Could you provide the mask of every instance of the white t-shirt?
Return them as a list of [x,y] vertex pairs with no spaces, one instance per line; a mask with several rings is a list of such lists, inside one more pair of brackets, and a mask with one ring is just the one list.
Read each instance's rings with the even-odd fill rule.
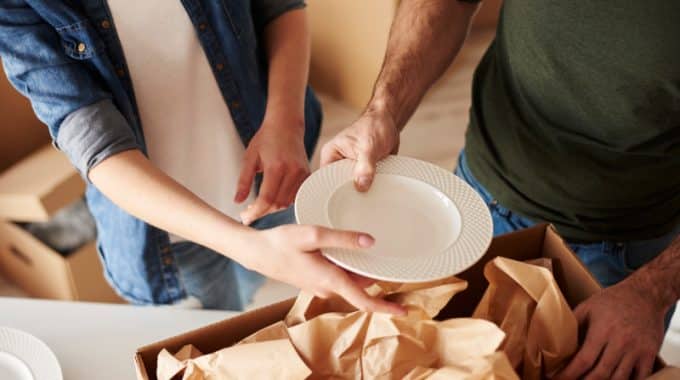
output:
[[[238,135],[229,111],[216,82],[191,20],[179,0],[109,0],[108,2],[123,49],[132,81],[148,152],[150,160],[163,171],[209,204],[232,218],[239,219],[239,214],[253,199],[253,195],[240,206],[233,201],[244,154],[244,147]],[[172,241],[182,240],[175,236],[171,236]]]

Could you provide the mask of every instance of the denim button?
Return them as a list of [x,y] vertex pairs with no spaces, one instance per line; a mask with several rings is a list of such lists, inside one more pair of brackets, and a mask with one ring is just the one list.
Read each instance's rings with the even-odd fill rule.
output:
[[199,29],[203,31],[204,30],[206,29],[206,25],[205,23],[201,23],[200,25],[199,23]]
[[81,42],[77,44],[77,50],[79,53],[83,53],[85,52],[87,47],[86,47],[85,43]]
[[103,20],[100,25],[101,25],[102,29],[110,29],[111,25],[110,21],[108,20]]
[[216,64],[216,68],[219,72],[220,71],[224,68],[224,65],[221,63],[217,63],[219,64]]

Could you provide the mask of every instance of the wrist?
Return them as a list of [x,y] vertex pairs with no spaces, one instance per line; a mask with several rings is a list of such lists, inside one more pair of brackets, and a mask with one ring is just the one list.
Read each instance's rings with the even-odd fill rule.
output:
[[232,219],[225,216],[229,220],[225,222],[225,226],[221,228],[214,235],[216,239],[216,250],[222,254],[242,264],[247,267],[247,261],[249,253],[248,244],[257,235],[258,231],[253,228],[237,222]]
[[396,125],[396,118],[392,109],[392,108],[386,99],[382,97],[378,97],[374,96],[368,104],[364,112],[365,115],[369,115],[372,117],[384,120],[388,122],[387,124]]
[[388,97],[378,96],[376,93],[367,106],[363,114],[368,117],[380,120],[379,125],[388,127],[394,129],[395,134],[399,134],[404,127],[404,123],[400,122],[400,117],[395,106],[391,104]]
[[658,273],[651,267],[647,266],[641,268],[630,276],[626,281],[630,283],[639,292],[642,297],[650,300],[658,307],[660,311],[664,313],[673,305],[677,302],[678,298],[675,287],[671,284],[676,279],[669,278],[665,278],[664,273]]
[[296,107],[274,106],[268,106],[262,125],[267,127],[280,128],[286,128],[294,130],[304,130],[305,126],[305,119],[304,110],[300,111],[294,111]]

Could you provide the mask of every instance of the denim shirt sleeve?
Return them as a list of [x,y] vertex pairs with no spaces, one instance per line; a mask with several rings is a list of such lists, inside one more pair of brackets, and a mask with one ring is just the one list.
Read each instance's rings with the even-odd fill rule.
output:
[[82,61],[100,53],[94,43],[73,49],[73,41],[64,39],[65,34],[88,26],[81,23],[56,27],[51,25],[34,9],[23,0],[3,0],[0,4],[0,55],[7,77],[16,89],[30,100],[36,116],[47,125],[56,146],[65,153],[84,178],[92,167],[107,157],[123,150],[139,148],[132,131],[124,118],[113,104],[111,95],[90,71]]
[[304,0],[252,0],[252,6],[255,23],[259,31],[270,22],[276,18],[289,11],[297,9],[303,8],[307,5]]

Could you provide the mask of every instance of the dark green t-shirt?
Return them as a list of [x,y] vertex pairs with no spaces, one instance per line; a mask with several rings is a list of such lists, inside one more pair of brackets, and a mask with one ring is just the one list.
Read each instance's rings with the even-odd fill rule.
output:
[[663,235],[680,222],[680,0],[614,1],[505,0],[496,37],[477,69],[473,89],[473,103],[466,149],[471,170],[478,180],[507,207],[534,220],[553,222],[564,237],[580,241],[645,239]]

